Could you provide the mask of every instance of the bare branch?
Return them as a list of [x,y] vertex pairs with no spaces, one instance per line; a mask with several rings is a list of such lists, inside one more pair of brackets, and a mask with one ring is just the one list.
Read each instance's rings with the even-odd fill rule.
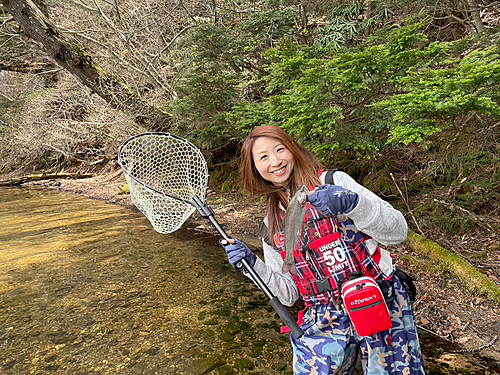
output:
[[145,102],[127,85],[116,76],[103,71],[93,59],[91,55],[87,52],[74,41],[64,34],[41,13],[30,0],[3,0],[3,4],[19,23],[22,27],[26,35],[42,44],[45,50],[57,63],[76,76],[88,87],[97,93],[115,108],[124,109],[133,114],[137,122],[152,130],[164,130],[168,127],[171,120],[170,115],[155,107]]

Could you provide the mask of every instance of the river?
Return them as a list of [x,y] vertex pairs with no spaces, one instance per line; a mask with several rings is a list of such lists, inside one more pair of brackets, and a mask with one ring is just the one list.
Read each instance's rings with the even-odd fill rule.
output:
[[263,294],[245,277],[231,268],[216,238],[183,228],[170,235],[156,233],[145,217],[137,211],[72,194],[45,190],[7,188],[0,191],[0,374],[230,374],[235,373],[276,374],[291,373],[291,350],[287,335],[278,334],[278,321]]

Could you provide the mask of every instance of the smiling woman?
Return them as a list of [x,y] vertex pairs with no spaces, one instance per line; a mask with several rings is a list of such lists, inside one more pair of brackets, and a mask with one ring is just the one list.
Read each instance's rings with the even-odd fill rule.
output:
[[[341,171],[325,171],[312,153],[301,146],[280,128],[268,125],[255,128],[244,142],[241,153],[242,157],[241,174],[244,188],[249,192],[265,195],[268,201],[263,234],[264,261],[257,257],[240,241],[232,241],[224,246],[231,265],[242,259],[253,262],[255,270],[284,305],[292,306],[301,297],[307,307],[298,322],[304,332],[301,338],[292,333],[290,337],[293,350],[293,370],[296,375],[316,374],[327,375],[340,373],[353,374],[358,356],[362,361],[365,373],[379,373],[383,375],[425,374],[411,298],[400,280],[390,253],[381,247],[401,243],[406,240],[408,228],[404,216],[388,203]],[[310,190],[305,208],[305,217],[291,233],[284,218],[290,207],[291,196],[303,186]],[[369,284],[378,290],[377,302],[363,305],[363,317],[359,319],[359,305],[349,311],[345,289],[349,283],[356,283],[364,293],[374,293]],[[290,235],[297,235],[298,240],[292,249],[285,250]],[[364,294],[357,299],[371,301],[371,295]]]
[[286,187],[294,166],[294,158],[290,151],[278,140],[274,138],[265,137],[261,137],[255,140],[252,150],[253,160],[258,171],[263,178],[271,182],[276,186],[282,187]]

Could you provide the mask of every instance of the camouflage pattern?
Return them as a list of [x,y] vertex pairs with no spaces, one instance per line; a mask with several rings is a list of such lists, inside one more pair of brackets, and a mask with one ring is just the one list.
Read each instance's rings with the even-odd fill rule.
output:
[[368,337],[360,337],[350,323],[349,317],[342,311],[340,307],[331,301],[326,305],[322,304],[314,305],[308,309],[304,315],[302,327],[305,333],[299,340],[291,336],[293,351],[293,374],[301,375],[353,374],[359,354],[361,357],[364,373],[372,375],[386,375],[390,374],[413,375],[425,374],[423,359],[421,354],[416,325],[410,300],[400,281],[394,276],[393,278],[397,296],[389,307],[394,328]]

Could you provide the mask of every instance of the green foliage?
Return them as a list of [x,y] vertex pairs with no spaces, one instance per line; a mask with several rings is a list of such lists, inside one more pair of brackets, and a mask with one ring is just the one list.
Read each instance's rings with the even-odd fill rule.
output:
[[214,69],[205,69],[199,68],[192,71],[184,78],[179,82],[178,89],[179,98],[173,111],[176,121],[176,128],[177,132],[192,139],[196,139],[200,144],[206,147],[212,147],[217,144],[220,144],[222,139],[227,136],[230,131],[222,113],[230,109],[235,102],[237,97],[237,92],[234,83],[234,78],[230,75],[224,75]]
[[279,124],[272,121],[270,114],[269,103],[268,101],[252,102],[245,102],[241,101],[236,105],[226,115],[228,122],[237,125],[240,135],[238,139],[244,138],[248,134],[256,127],[265,124],[271,124],[279,126]]
[[[439,61],[430,66],[425,66],[411,71],[408,75],[401,78],[398,83],[404,93],[394,95],[376,104],[375,107],[392,111],[393,115],[394,127],[391,133],[390,142],[402,142],[406,144],[413,142],[424,142],[428,137],[454,124],[456,119],[471,112],[483,114],[493,121],[500,119],[499,92],[500,70],[499,49],[496,44],[482,49],[477,49],[464,56],[458,57],[450,55],[448,59]],[[434,49],[438,43],[434,43],[426,49]],[[447,46],[446,42],[440,45]]]
[[296,15],[292,8],[278,10],[273,9],[255,13],[243,22],[229,27],[221,27],[208,23],[203,23],[192,29],[188,37],[183,40],[180,51],[177,55],[177,69],[183,74],[176,87],[178,98],[168,110],[174,113],[176,122],[176,131],[193,140],[205,148],[215,147],[232,138],[238,138],[240,133],[229,121],[235,116],[231,114],[231,107],[236,106],[241,99],[252,99],[265,93],[259,89],[261,83],[260,79],[268,73],[263,66],[267,61],[263,52],[284,36],[293,36]]
[[[354,152],[359,157],[374,158],[384,148],[414,142],[426,144],[430,137],[452,125],[471,112],[477,113],[487,121],[496,121],[500,115],[498,83],[500,76],[499,50],[497,45],[463,39],[459,43],[431,42],[423,32],[431,20],[420,14],[410,18],[400,27],[379,29],[362,43],[339,48],[338,43],[321,42],[321,36],[314,45],[300,44],[298,13],[291,8],[281,8],[277,6],[255,14],[238,24],[223,28],[207,23],[195,28],[183,44],[184,61],[191,61],[177,86],[178,98],[173,109],[178,131],[196,138],[204,147],[214,147],[230,139],[238,140],[257,125],[270,124],[281,126],[324,161],[333,151]],[[342,14],[345,19],[358,19],[363,10],[359,2],[335,8],[332,14]],[[374,15],[388,5],[377,1]],[[345,23],[337,31],[344,33],[349,26]],[[332,21],[328,27],[336,27]]]
[[[396,82],[418,63],[425,59],[431,52],[422,50],[421,44],[427,40],[419,31],[426,23],[421,22],[409,25],[391,32],[383,31],[360,46],[339,50],[335,48],[312,47],[299,45],[290,40],[283,40],[279,47],[269,50],[267,55],[271,61],[270,73],[267,79],[269,96],[256,106],[247,104],[238,106],[237,110],[240,117],[239,126],[244,129],[266,119],[268,123],[280,124],[303,144],[321,157],[327,157],[333,150],[344,151],[355,150],[360,156],[373,157],[385,144],[385,136],[392,126],[392,120],[389,112],[381,110],[373,105],[397,90]],[[258,109],[264,112],[255,118]],[[248,113],[244,115],[244,109],[249,109]]]
[[370,4],[373,8],[373,13],[370,17],[365,19],[366,13],[366,2],[357,0],[352,2],[339,4],[335,6],[328,15],[329,23],[318,30],[318,36],[314,43],[321,46],[327,46],[335,48],[341,48],[350,45],[358,44],[361,39],[368,33],[370,28],[379,25],[392,14],[391,10],[376,1],[371,1]]
[[295,25],[298,18],[297,12],[291,8],[286,8],[281,10],[276,10],[272,9],[254,14],[247,20],[243,24],[242,31],[248,33],[247,36],[252,41],[260,46],[270,47],[281,38],[286,37],[293,37],[297,35],[297,30]]

